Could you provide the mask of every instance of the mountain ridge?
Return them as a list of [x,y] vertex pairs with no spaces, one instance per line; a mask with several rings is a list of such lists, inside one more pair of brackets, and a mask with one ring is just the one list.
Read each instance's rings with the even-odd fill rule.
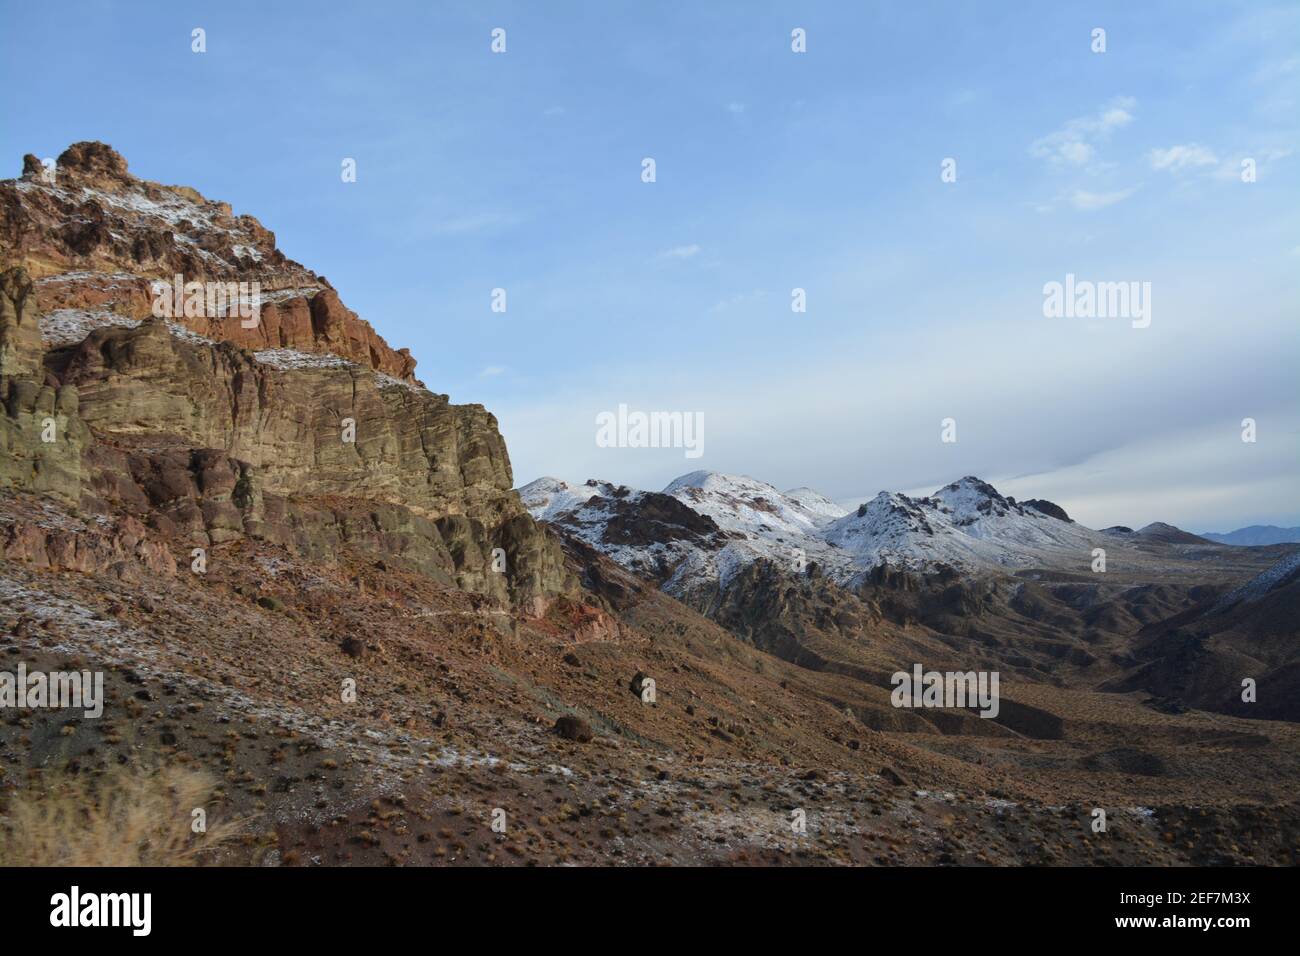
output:
[[1223,544],[1242,546],[1259,546],[1300,542],[1300,527],[1283,527],[1275,525],[1251,525],[1228,532],[1219,533],[1209,532],[1200,532],[1200,537]]
[[[774,486],[750,477],[697,469],[673,479],[657,494],[673,497],[692,510],[709,518],[732,539],[707,550],[731,552],[731,562],[723,562],[722,578],[760,556],[787,564],[797,560],[817,563],[823,572],[844,583],[884,563],[911,571],[946,566],[977,570],[1026,568],[1040,562],[1089,570],[1094,548],[1117,548],[1119,539],[1197,544],[1209,542],[1158,522],[1134,532],[1090,529],[1072,520],[1060,506],[1040,498],[1017,502],[976,476],[967,476],[920,498],[886,490],[850,511],[809,487],[781,493]],[[582,524],[587,542],[600,547],[598,502],[616,493],[629,504],[647,493],[596,479],[580,485],[545,477],[517,489],[535,519]],[[684,554],[677,580],[718,572],[717,562],[696,554]]]

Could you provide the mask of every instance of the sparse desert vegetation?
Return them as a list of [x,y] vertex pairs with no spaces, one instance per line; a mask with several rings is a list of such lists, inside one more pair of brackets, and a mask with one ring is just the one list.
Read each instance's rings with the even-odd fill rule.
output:
[[[72,772],[66,768],[35,773],[26,787],[9,794],[0,807],[0,866],[189,866],[236,836],[239,828],[234,823],[206,820],[206,808],[210,806],[215,783],[207,772],[179,767],[153,768],[130,764],[116,764],[101,772]],[[194,832],[195,809],[203,810],[205,833]]]

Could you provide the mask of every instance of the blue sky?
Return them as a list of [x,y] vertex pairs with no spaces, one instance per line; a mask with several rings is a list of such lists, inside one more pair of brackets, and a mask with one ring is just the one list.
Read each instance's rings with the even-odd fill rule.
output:
[[[111,142],[140,177],[191,185],[261,219],[288,255],[321,273],[395,346],[410,346],[429,387],[498,414],[520,483],[545,474],[654,488],[701,466],[857,500],[884,488],[928,491],[964,474],[979,474],[1010,494],[1051,498],[1091,525],[1167,520],[1197,530],[1300,521],[1300,155],[1300,7],[1293,3],[1180,3],[384,3],[370,4],[158,3],[6,4],[0,58],[6,101],[0,146],[14,176],[26,151],[47,157],[84,138]],[[703,413],[706,453],[596,447],[594,417],[618,406]],[[1042,286],[1065,277],[1152,283],[1152,322],[1044,318]],[[939,442],[942,418],[957,419],[958,442]],[[340,182],[342,158],[357,159],[358,182]],[[790,312],[793,287],[807,289],[808,312]],[[191,28],[206,29],[208,52],[191,53]],[[1257,419],[1258,442],[1240,441],[1242,418]],[[790,52],[792,28],[807,30],[807,53]],[[495,287],[507,289],[508,312],[489,311]],[[489,51],[494,27],[506,29],[507,53]],[[940,162],[956,159],[957,182],[940,182]],[[1090,51],[1092,28],[1106,29],[1106,53]],[[1240,182],[1241,159],[1256,161],[1257,182]],[[656,160],[657,182],[640,181],[642,158]]]

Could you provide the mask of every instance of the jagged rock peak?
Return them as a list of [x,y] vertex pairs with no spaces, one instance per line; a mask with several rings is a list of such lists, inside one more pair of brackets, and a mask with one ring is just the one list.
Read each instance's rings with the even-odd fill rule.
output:
[[129,173],[126,159],[109,145],[98,141],[83,141],[71,145],[58,157],[57,164],[60,171],[95,176],[103,176],[121,180],[134,179]]
[[[252,322],[230,321],[230,313],[215,307],[183,310],[171,295],[168,315],[194,334],[249,349],[274,361],[298,361],[298,353],[327,354],[415,386],[415,360],[407,349],[392,349],[370,324],[347,308],[326,279],[286,256],[276,245],[275,234],[250,215],[234,215],[229,203],[207,199],[188,185],[162,185],[131,175],[125,158],[108,144],[88,141],[71,144],[50,169],[35,155],[25,155],[20,179],[0,180],[0,269],[22,267],[35,283],[36,311],[50,346],[73,345],[96,327],[137,324],[156,312],[158,281],[167,289],[198,281],[207,287],[234,282],[256,290],[261,314]],[[239,291],[240,301],[252,301],[252,291]]]
[[936,495],[945,492],[969,492],[997,500],[1006,501],[1005,497],[998,492],[996,488],[989,483],[975,476],[968,475],[942,488]]
[[1063,521],[1071,522],[1072,520],[1064,509],[1052,502],[1044,499],[1029,499],[1019,502],[1026,507],[1032,508],[1042,513]]
[[[126,159],[108,144],[96,141],[82,141],[71,145],[57,157],[54,171],[58,180],[63,182],[72,181],[88,187],[116,191],[125,185],[139,181],[129,172]],[[29,182],[45,180],[49,172],[40,158],[33,154],[26,154],[23,158],[22,179]]]

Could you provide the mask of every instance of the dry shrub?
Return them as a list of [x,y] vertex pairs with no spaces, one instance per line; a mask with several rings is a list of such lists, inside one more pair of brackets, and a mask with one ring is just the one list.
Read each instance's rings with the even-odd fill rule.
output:
[[210,777],[198,771],[175,767],[158,769],[127,765],[114,767],[97,776],[56,771],[12,796],[7,812],[0,819],[0,866],[182,866],[198,864],[200,855],[232,839],[240,829],[235,823],[207,821],[207,832],[196,834],[191,829],[194,808],[207,808],[215,785]]

